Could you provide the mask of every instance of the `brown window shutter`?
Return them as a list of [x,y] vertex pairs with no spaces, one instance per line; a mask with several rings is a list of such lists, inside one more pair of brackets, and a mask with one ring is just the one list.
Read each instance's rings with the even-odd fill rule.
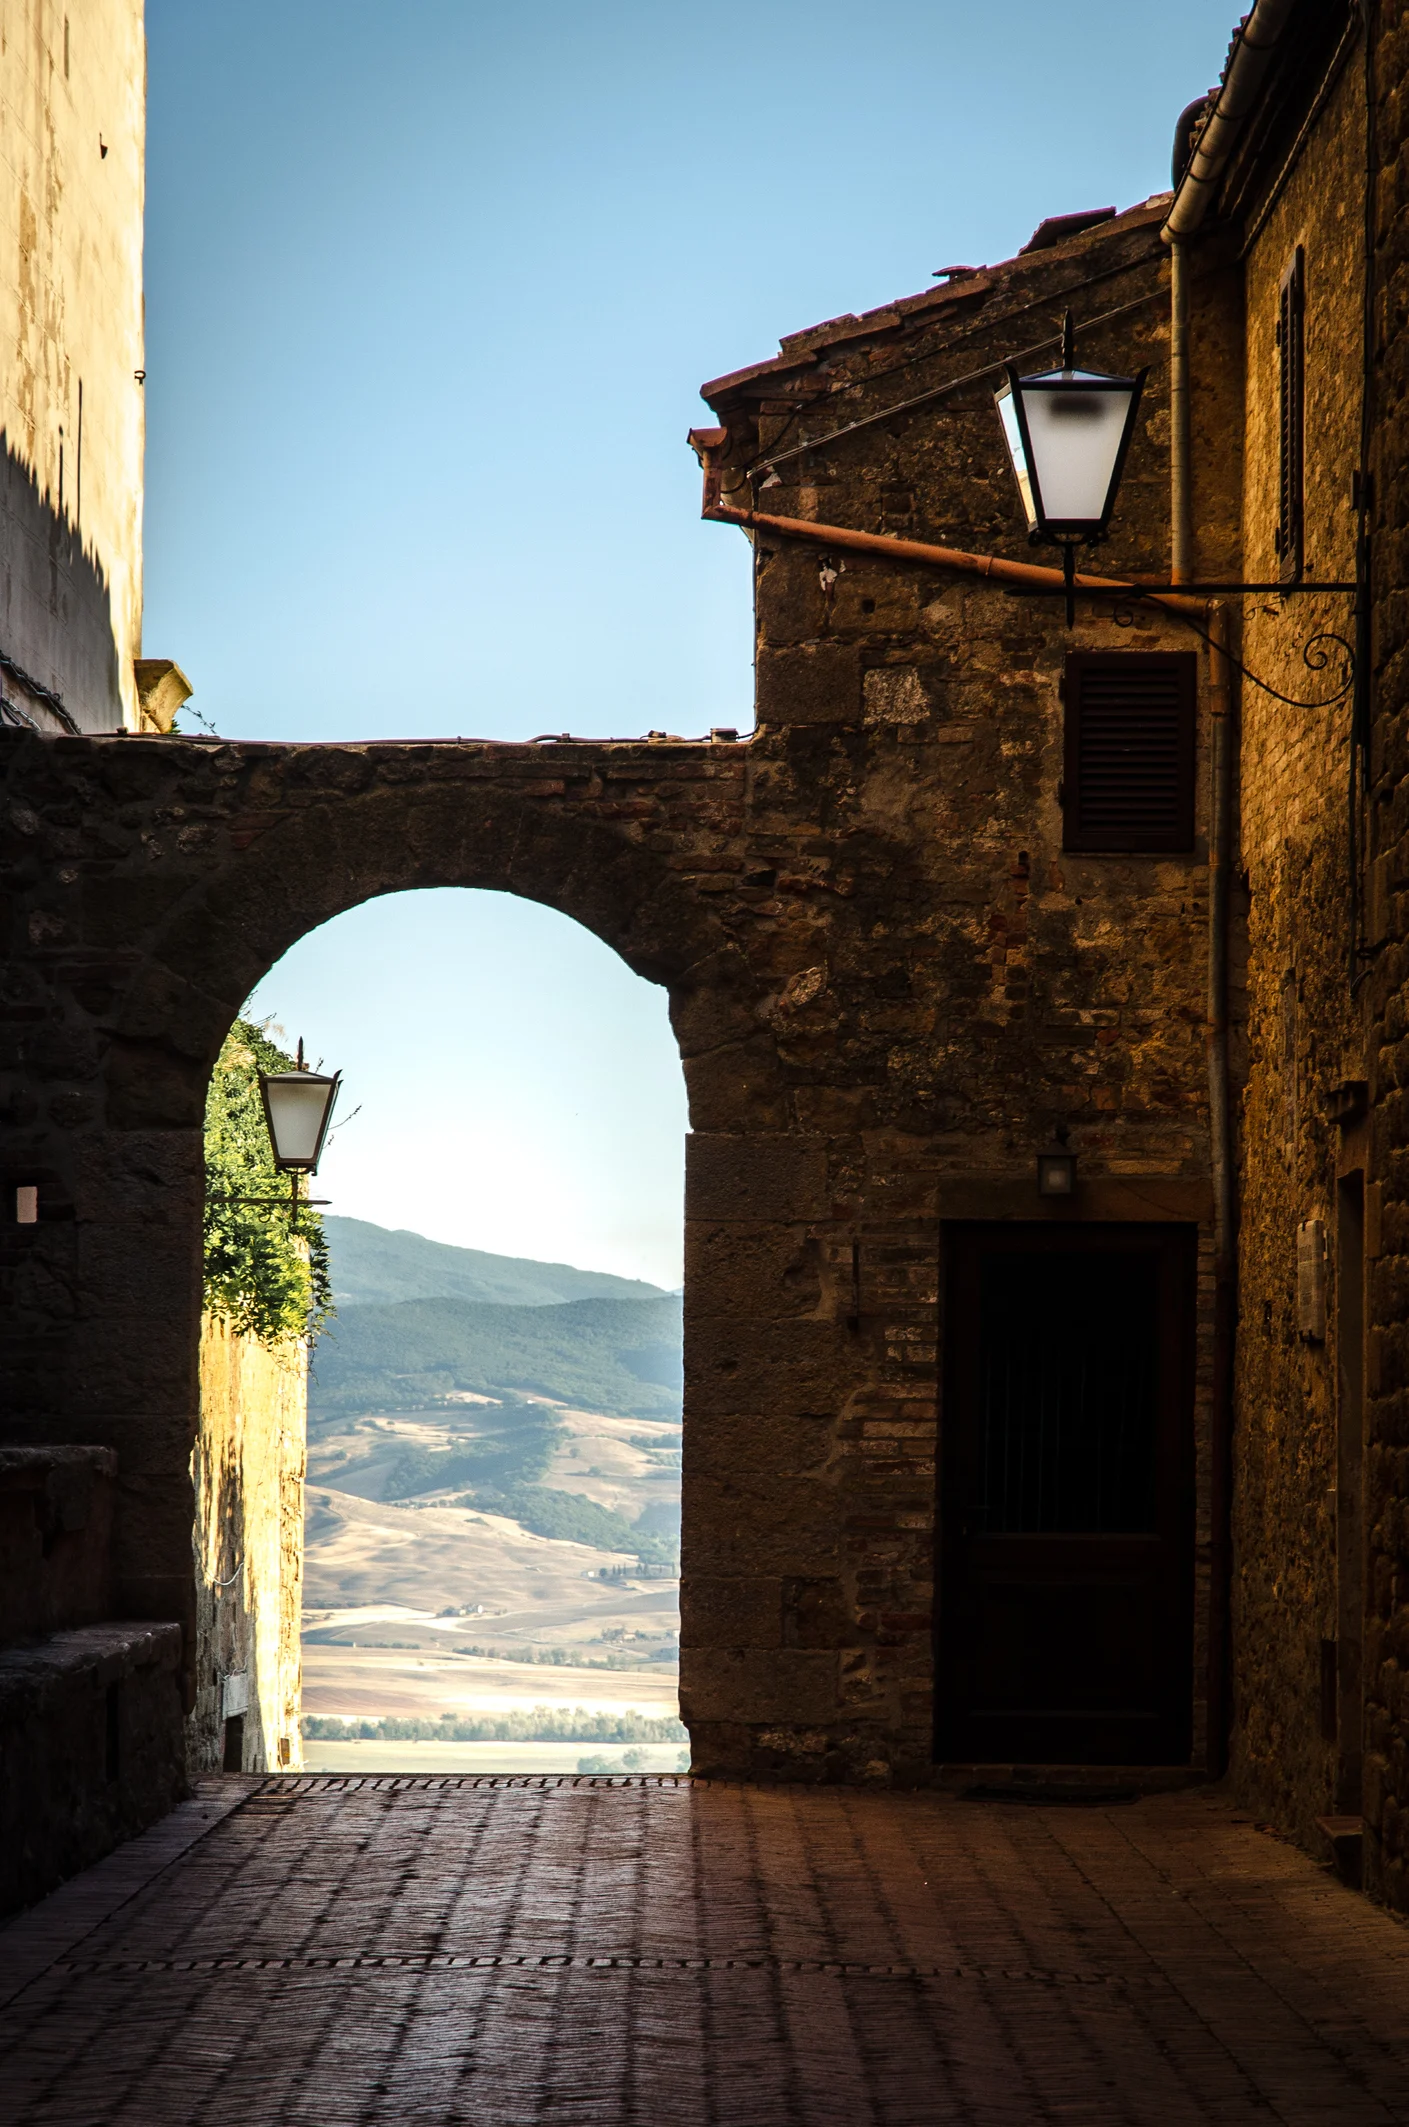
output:
[[1187,851],[1194,841],[1194,773],[1197,667],[1194,653],[1073,653],[1067,657],[1065,680],[1064,848],[1077,852]]
[[1280,283],[1276,343],[1278,363],[1279,472],[1278,519],[1274,542],[1282,581],[1295,581],[1302,575],[1304,552],[1305,269],[1305,250],[1298,245]]

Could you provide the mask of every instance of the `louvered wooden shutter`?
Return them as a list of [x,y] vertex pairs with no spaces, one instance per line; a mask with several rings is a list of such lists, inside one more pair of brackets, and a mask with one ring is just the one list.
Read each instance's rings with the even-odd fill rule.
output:
[[1274,540],[1282,581],[1295,581],[1303,570],[1304,418],[1305,378],[1305,254],[1298,245],[1280,283],[1276,342],[1278,363],[1279,471],[1278,522]]
[[1064,848],[1078,852],[1184,851],[1193,845],[1196,660],[1194,653],[1076,653],[1067,658],[1065,676]]

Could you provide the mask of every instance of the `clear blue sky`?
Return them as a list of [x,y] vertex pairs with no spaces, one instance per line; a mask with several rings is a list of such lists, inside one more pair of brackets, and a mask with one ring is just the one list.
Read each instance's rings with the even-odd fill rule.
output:
[[[658,0],[528,8],[433,0],[242,0],[241,6],[149,0],[147,654],[176,656],[196,684],[196,706],[222,734],[267,737],[621,735],[751,721],[748,573],[742,536],[698,521],[698,472],[684,441],[702,380],[773,352],[780,334],[925,287],[934,267],[1010,256],[1045,214],[1136,201],[1166,187],[1173,119],[1219,72],[1234,17],[1226,0],[1011,0],[1001,9],[908,0],[727,0],[705,12]],[[259,995],[285,1022],[342,1061],[365,1104],[325,1169],[339,1208],[467,1243],[677,1278],[679,1199],[680,1090],[659,993],[644,992],[568,922],[484,897],[450,896],[359,911],[296,949]],[[535,1106],[562,1126],[561,1182],[474,1181],[469,1139],[455,1196],[408,1174],[381,1088],[415,1042],[418,1110],[456,1127],[450,1089],[473,1048],[475,1099],[511,1133],[526,1040],[538,1048]],[[579,1086],[594,1072],[620,1095],[609,1127],[580,1114]],[[607,1172],[627,1174],[598,1221],[592,1207]],[[558,990],[563,1014],[547,1028],[538,1007]],[[444,996],[447,951],[457,972],[454,1010]]]

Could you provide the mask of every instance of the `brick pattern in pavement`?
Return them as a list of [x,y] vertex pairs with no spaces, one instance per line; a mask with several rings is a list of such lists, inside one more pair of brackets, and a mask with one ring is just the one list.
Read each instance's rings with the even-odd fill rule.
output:
[[375,2122],[511,2127],[1082,2127],[1375,2127],[1409,2120],[1409,1931],[1207,1793],[1090,1809],[978,1803],[937,1795],[633,1780],[305,1776],[266,1781],[190,1843],[117,1902],[69,1886],[64,1928],[53,1900],[0,1933],[0,1968],[21,1975],[0,2015],[0,2119],[7,2127],[338,2126]]

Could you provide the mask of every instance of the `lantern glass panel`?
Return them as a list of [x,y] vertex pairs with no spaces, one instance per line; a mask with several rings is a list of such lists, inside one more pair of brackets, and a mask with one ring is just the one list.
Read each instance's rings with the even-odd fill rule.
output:
[[1019,419],[1016,398],[1010,387],[1005,387],[997,394],[997,404],[1006,443],[1030,532],[1037,529],[1038,518]]
[[1075,1155],[1064,1152],[1039,1154],[1037,1163],[1038,1173],[1038,1192],[1044,1196],[1072,1196],[1075,1190],[1076,1170]]
[[[1025,380],[1022,388],[1035,477],[1043,516],[1052,526],[1103,526],[1120,457],[1133,393],[1133,386],[1073,372],[1047,386],[1040,380]],[[1031,521],[1033,514],[1030,502],[1024,497]]]
[[264,1076],[262,1083],[267,1117],[276,1165],[283,1169],[315,1170],[338,1087],[338,1078],[305,1071]]

